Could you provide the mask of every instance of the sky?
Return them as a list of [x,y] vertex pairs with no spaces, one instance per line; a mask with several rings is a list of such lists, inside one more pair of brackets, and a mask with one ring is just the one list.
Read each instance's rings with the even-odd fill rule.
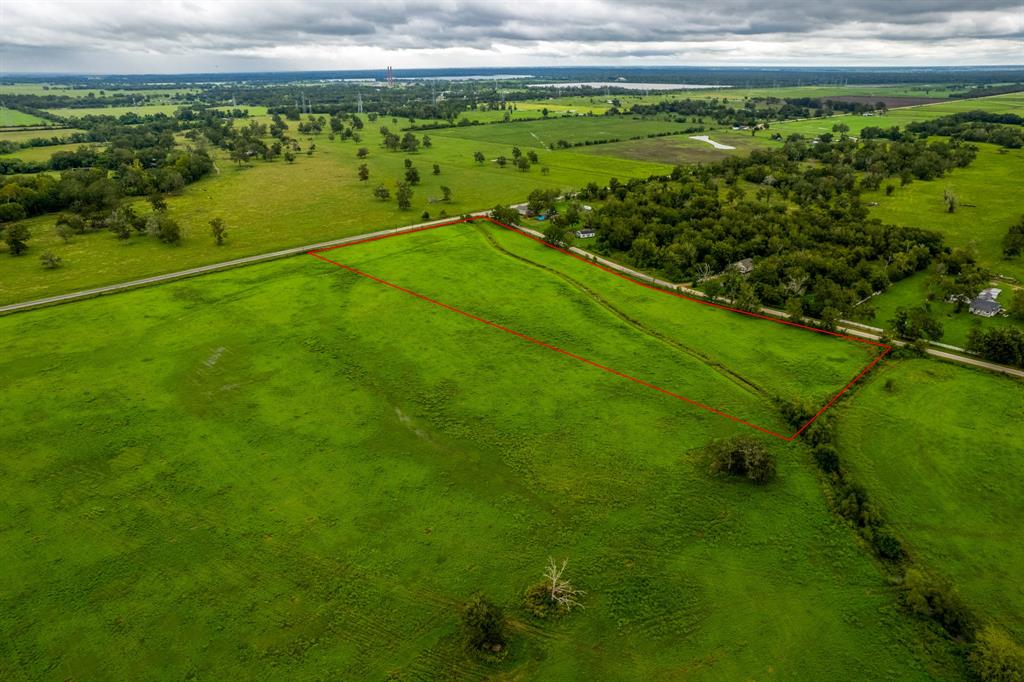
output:
[[0,0],[0,73],[91,73],[114,74],[316,70],[429,68],[599,65],[770,66],[923,66],[1024,64],[1024,0],[576,0],[515,0],[414,2],[259,0],[92,1]]

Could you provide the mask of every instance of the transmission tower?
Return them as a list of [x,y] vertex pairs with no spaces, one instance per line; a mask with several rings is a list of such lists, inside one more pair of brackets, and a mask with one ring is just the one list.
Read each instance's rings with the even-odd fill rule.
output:
[[363,103],[361,93],[358,94],[357,103],[357,112],[358,114],[362,114],[364,113],[363,108]]
[[394,80],[393,69],[391,66],[387,66],[386,69],[387,87],[394,87]]

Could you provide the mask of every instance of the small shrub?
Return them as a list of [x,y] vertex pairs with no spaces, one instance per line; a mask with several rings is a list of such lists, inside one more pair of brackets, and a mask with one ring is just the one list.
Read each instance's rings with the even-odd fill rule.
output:
[[894,562],[902,561],[906,554],[901,542],[887,529],[883,527],[875,529],[871,537],[871,543],[877,555],[884,560]]
[[462,622],[466,645],[470,651],[487,659],[496,660],[503,658],[507,650],[507,637],[505,631],[505,619],[502,610],[481,594],[476,594],[462,609]]
[[62,264],[62,259],[50,251],[46,251],[39,256],[43,269],[58,269]]
[[821,471],[828,473],[833,473],[839,471],[840,463],[838,453],[836,449],[829,445],[822,445],[815,448],[813,454],[816,464]]
[[976,642],[968,657],[972,672],[983,682],[1021,682],[1024,678],[1024,648],[1004,632],[992,626],[987,626],[978,633]]
[[904,602],[910,611],[917,615],[930,618],[939,624],[952,638],[973,640],[974,628],[973,620],[966,606],[949,585],[932,579],[917,569],[907,569],[904,578]]
[[711,472],[716,473],[725,473],[735,476],[742,476],[758,484],[764,484],[772,480],[776,474],[776,465],[774,455],[760,442],[754,439],[746,437],[741,437],[717,443],[711,446]]

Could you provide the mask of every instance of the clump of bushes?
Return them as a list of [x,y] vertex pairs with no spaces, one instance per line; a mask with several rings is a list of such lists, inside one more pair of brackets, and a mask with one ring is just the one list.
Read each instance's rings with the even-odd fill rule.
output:
[[905,604],[913,614],[930,618],[938,623],[952,638],[969,641],[974,638],[975,626],[973,619],[966,606],[955,591],[947,584],[930,577],[916,568],[907,568],[903,578],[903,599]]
[[982,629],[977,635],[976,642],[969,655],[969,661],[972,672],[983,682],[1019,682],[1024,679],[1024,648],[1004,632],[990,625]]
[[774,455],[760,441],[747,437],[739,437],[710,445],[711,461],[710,468],[712,472],[744,477],[757,484],[766,484],[776,477],[776,464]]
[[501,609],[482,594],[475,594],[462,609],[462,623],[466,647],[472,653],[486,660],[496,661],[504,658],[507,652],[507,639],[505,618]]

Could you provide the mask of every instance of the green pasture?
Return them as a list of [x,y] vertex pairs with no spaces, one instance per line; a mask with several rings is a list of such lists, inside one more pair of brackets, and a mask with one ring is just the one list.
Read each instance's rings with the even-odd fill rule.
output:
[[117,117],[129,113],[134,113],[141,116],[148,115],[164,114],[170,116],[182,106],[182,104],[141,104],[137,106],[86,107],[80,108],[58,108],[48,109],[49,113],[68,119],[87,116],[110,116]]
[[[0,629],[0,677],[7,679],[360,679],[405,678],[610,679],[951,679],[959,676],[951,648],[901,612],[887,578],[826,506],[805,446],[769,441],[779,460],[779,479],[765,487],[711,477],[699,447],[746,428],[306,255],[201,278],[0,319],[0,381],[5,388],[5,424],[0,436]],[[555,273],[519,260],[525,253],[544,266],[586,267],[512,234],[494,238],[515,256],[497,250],[473,227],[461,236],[484,249],[429,262],[429,278],[411,235],[351,248],[350,256],[427,281],[448,296],[477,290],[501,318],[528,325],[539,336],[606,352],[735,400],[750,393],[672,344],[613,314],[601,300]],[[513,632],[509,657],[498,665],[470,660],[459,639],[458,606],[480,590],[505,608]],[[584,608],[556,621],[533,621],[520,606],[522,592],[539,577],[549,556],[569,559],[568,576],[585,591]],[[667,338],[684,329],[693,307],[665,316]],[[628,285],[649,299],[663,295]]]
[[59,152],[74,151],[83,146],[89,146],[88,143],[70,143],[66,144],[50,145],[44,146],[23,148],[7,154],[0,154],[0,158],[17,158],[24,161],[39,162],[45,162],[49,160],[53,154]]
[[[527,122],[451,128],[436,131],[436,136],[463,140],[483,141],[506,145],[509,150],[512,146],[542,148],[549,148],[562,139],[570,143],[613,139],[622,140],[637,136],[678,131],[689,126],[664,120],[623,117],[563,117],[546,120],[539,120]],[[504,153],[511,159],[510,153]]]
[[[916,181],[903,187],[895,178],[883,184],[882,191],[864,194],[863,200],[879,204],[871,209],[871,215],[886,223],[919,227],[942,232],[948,245],[969,249],[974,253],[979,263],[996,273],[1024,280],[1024,259],[1006,260],[1002,254],[1002,241],[1009,228],[1024,215],[1024,204],[1021,200],[1021,189],[1024,178],[1024,150],[1001,150],[993,145],[978,144],[979,152],[974,162],[966,168],[955,169],[942,178],[926,182]],[[959,206],[954,213],[948,213],[944,195],[948,189],[958,198]],[[897,186],[891,196],[885,196],[884,185],[890,183]]]
[[1024,473],[1024,446],[1019,425],[1024,421],[1024,385],[1020,381],[934,361],[916,360],[886,363],[851,400],[839,408],[839,443],[843,460],[855,479],[865,486],[916,559],[929,571],[951,582],[983,621],[994,620],[1019,639],[1024,638],[1024,584],[1020,579],[1020,568],[1024,563],[1024,546],[1020,541],[1020,529],[1024,519],[1024,499],[1020,494],[1020,481]]
[[[759,412],[755,404],[769,402],[774,395],[823,405],[877,356],[878,348],[755,318],[650,290],[504,228],[486,224],[459,224],[330,251],[327,257],[568,350],[648,382],[788,436],[792,430]],[[600,304],[610,316],[682,355],[666,372],[650,364],[657,351],[642,354],[620,353],[627,344],[604,338],[596,344],[574,332],[587,326],[584,320],[561,311],[551,319],[542,318],[536,309],[520,310],[519,297],[537,301],[581,297]],[[713,376],[728,393],[702,395],[703,386],[714,385]],[[547,329],[562,327],[557,337],[543,336]],[[471,285],[477,282],[489,282],[484,288]],[[509,298],[508,291],[517,290],[517,298]],[[679,370],[681,360],[689,368]]]
[[714,162],[735,155],[745,155],[755,149],[780,145],[769,138],[767,133],[761,131],[754,137],[747,132],[724,129],[714,129],[694,135],[707,135],[710,139],[735,148],[731,150],[717,149],[705,141],[691,139],[691,135],[676,135],[625,141],[581,148],[583,152],[604,156],[616,156],[627,159],[650,161],[674,165],[678,164]]
[[22,143],[33,139],[40,138],[48,140],[55,138],[62,139],[75,133],[84,132],[78,129],[58,127],[48,129],[22,130],[6,130],[0,131],[0,140]]
[[[443,211],[452,216],[521,201],[535,188],[571,189],[593,182],[604,185],[612,175],[624,180],[669,171],[668,165],[581,154],[573,150],[553,151],[539,150],[540,162],[527,172],[489,162],[479,165],[473,161],[474,151],[482,151],[488,159],[511,154],[511,146],[444,136],[429,131],[434,146],[411,155],[383,150],[376,126],[367,126],[362,143],[330,141],[326,134],[299,137],[303,150],[292,165],[280,160],[238,167],[218,153],[218,172],[168,198],[170,214],[182,224],[186,236],[180,246],[166,246],[143,236],[121,243],[108,231],[78,236],[65,245],[54,233],[55,213],[26,220],[32,233],[27,254],[13,259],[0,244],[0,302],[11,302],[113,283],[292,246],[298,246],[420,221],[425,210],[435,219]],[[412,159],[423,180],[415,187],[412,210],[400,212],[394,199],[384,202],[373,197],[374,188],[381,182],[392,190],[403,176],[405,158]],[[226,220],[230,236],[225,246],[215,247],[207,225],[214,216]],[[356,150],[362,145],[372,150],[366,162],[372,175],[366,184],[358,181]],[[65,261],[59,270],[43,270],[37,258],[48,249]],[[442,185],[452,188],[452,201],[440,203]],[[433,162],[441,166],[441,175],[432,175]],[[312,157],[304,152],[311,144],[318,146]],[[148,204],[138,201],[139,212],[148,212]],[[540,167],[550,168],[545,176]]]
[[40,126],[54,125],[52,122],[38,116],[17,110],[4,107],[0,107],[0,127]]

